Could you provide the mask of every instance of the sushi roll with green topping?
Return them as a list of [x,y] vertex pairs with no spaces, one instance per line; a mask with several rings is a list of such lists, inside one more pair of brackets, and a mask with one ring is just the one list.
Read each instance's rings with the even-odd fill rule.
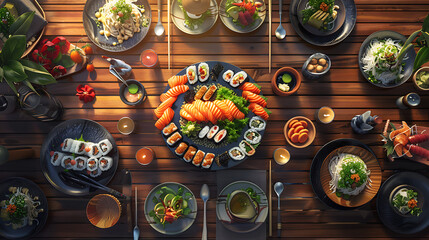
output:
[[75,158],[76,163],[73,169],[79,171],[83,170],[87,168],[87,164],[88,158],[83,156],[79,156]]
[[87,162],[87,170],[91,172],[97,169],[98,169],[99,163],[98,164],[98,159],[94,158],[89,158]]
[[61,145],[61,150],[64,152],[72,152],[69,150],[71,150],[73,143],[76,140],[74,140],[70,138],[66,138]]
[[107,139],[105,139],[101,141],[98,143],[98,147],[99,146],[103,156],[107,155],[113,148],[113,147],[112,143]]
[[209,76],[209,67],[207,63],[203,62],[198,65],[198,73],[200,82],[204,82],[208,80]]
[[196,66],[194,65],[192,65],[187,68],[186,73],[188,80],[190,84],[195,84],[198,80],[196,69]]
[[183,158],[185,160],[183,161],[190,162],[196,153],[197,149],[193,146],[190,146],[186,152]]
[[248,156],[250,156],[254,155],[256,151],[255,150],[252,145],[245,140],[242,140],[239,144],[240,149]]
[[234,72],[232,70],[228,70],[224,72],[223,77],[224,81],[229,82],[230,82],[230,81],[234,75]]
[[258,144],[261,140],[261,135],[254,129],[249,129],[245,132],[244,137],[244,139],[248,142],[252,144]]
[[238,147],[233,147],[235,148],[230,149],[228,153],[229,153],[229,155],[232,159],[237,161],[242,160],[244,159],[245,155],[243,151]]
[[265,129],[266,127],[266,121],[262,119],[262,118],[258,116],[253,116],[249,122],[249,124],[250,128],[254,129],[258,131],[261,131]]
[[195,155],[194,160],[193,158],[192,164],[196,166],[200,166],[204,158],[205,152],[204,152],[200,150],[198,150]]
[[210,127],[209,126],[205,126],[205,127],[201,129],[198,135],[198,137],[202,139],[203,138],[207,135],[210,130]]
[[209,169],[211,166],[213,162],[215,155],[212,153],[207,153],[206,156],[205,156],[201,166],[203,167],[201,168]]
[[61,161],[61,166],[66,169],[73,169],[76,163],[76,162],[73,156],[69,155],[65,155]]
[[61,162],[65,154],[64,153],[51,151],[50,154],[51,155],[51,159],[50,160],[52,165],[57,166],[61,165]]
[[113,159],[110,157],[106,156],[102,156],[99,160],[99,167],[102,171],[106,171],[110,169],[113,163]]

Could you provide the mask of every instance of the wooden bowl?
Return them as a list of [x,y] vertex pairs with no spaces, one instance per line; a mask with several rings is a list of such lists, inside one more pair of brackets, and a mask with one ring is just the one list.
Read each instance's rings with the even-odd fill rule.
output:
[[[287,122],[284,127],[284,135],[288,143],[292,146],[296,148],[304,148],[308,146],[314,141],[316,134],[316,129],[312,121],[309,119],[305,117],[301,116],[297,116],[292,118],[288,121]],[[307,121],[308,125],[307,129],[309,130],[308,134],[308,138],[306,142],[302,143],[294,143],[289,139],[288,135],[289,129],[290,131],[289,124],[290,122],[294,120],[302,121],[300,120]]]
[[118,221],[121,215],[121,205],[118,199],[111,195],[107,194],[100,194],[93,197],[89,202],[86,209],[86,214],[89,221],[95,226],[99,228],[109,228],[115,225]]
[[[376,195],[380,187],[382,179],[381,168],[376,157],[372,153],[365,149],[357,146],[343,146],[345,147],[338,148],[331,152],[324,160],[321,167],[320,172],[320,180],[324,191],[329,198],[334,202],[339,205],[346,207],[358,207],[363,205],[367,203],[373,199]],[[367,169],[371,171],[369,177],[371,180],[371,186],[367,182],[367,186],[359,195],[351,196],[349,200],[346,200],[342,198],[337,196],[336,193],[331,191],[329,184],[330,180],[332,179],[328,168],[331,158],[340,153],[347,153],[355,155],[360,157],[364,161],[367,166]]]
[[[300,73],[298,71],[291,67],[283,67],[276,71],[276,72],[271,80],[271,84],[273,92],[277,95],[282,96],[288,96],[294,94],[298,90],[300,86],[302,81],[302,77]],[[289,73],[294,76],[292,76],[294,82],[293,87],[293,88],[289,90],[291,91],[285,92],[279,89],[277,82],[277,77],[282,73]]]
[[414,73],[412,78],[413,80],[414,85],[416,89],[424,91],[428,91],[429,89],[429,88],[423,88],[417,84],[417,75],[420,71],[424,71],[429,72],[429,67],[422,67],[419,69]]

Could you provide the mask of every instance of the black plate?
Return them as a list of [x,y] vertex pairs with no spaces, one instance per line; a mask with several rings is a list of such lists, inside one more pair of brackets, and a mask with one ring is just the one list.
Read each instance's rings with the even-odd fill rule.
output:
[[392,88],[401,85],[407,81],[411,76],[413,72],[414,59],[416,58],[416,54],[414,48],[409,49],[407,52],[407,59],[402,61],[405,63],[404,72],[404,76],[400,82],[389,85],[384,85],[380,83],[374,83],[368,80],[369,75],[363,71],[363,65],[361,60],[365,51],[366,51],[370,43],[373,39],[377,39],[382,40],[380,39],[390,38],[394,40],[401,40],[403,45],[407,39],[405,36],[397,32],[388,30],[384,30],[373,33],[367,37],[360,47],[358,58],[359,68],[361,72],[367,81],[376,86],[384,88]]
[[109,37],[107,41],[104,35],[100,35],[99,31],[103,29],[98,27],[97,27],[95,15],[99,8],[103,7],[106,1],[96,0],[87,0],[84,8],[83,15],[83,21],[84,29],[88,37],[94,44],[103,49],[110,52],[122,52],[130,49],[134,47],[140,43],[144,39],[148,32],[150,28],[151,22],[151,9],[149,4],[147,0],[138,0],[133,4],[138,5],[144,5],[145,12],[142,14],[144,18],[147,18],[149,22],[147,27],[141,27],[141,31],[134,34],[132,38],[130,38],[122,43],[115,46],[113,46],[113,42],[117,42],[117,39],[113,37]]
[[[429,226],[429,179],[422,175],[414,172],[401,172],[396,174],[395,174],[385,181],[381,187],[377,199],[377,210],[379,217],[383,224],[391,230],[398,233],[405,234],[413,234],[423,230]],[[390,195],[393,190],[400,185],[409,185],[418,189],[418,194],[423,195],[422,199],[423,203],[422,212],[419,217],[411,216],[404,217],[395,212],[390,203]],[[416,199],[419,200],[419,195]]]
[[[239,137],[236,142],[230,143],[225,146],[218,148],[210,148],[196,144],[189,138],[181,133],[180,128],[180,116],[179,112],[184,101],[185,94],[180,94],[172,107],[175,113],[172,121],[177,125],[181,134],[183,138],[182,140],[194,146],[199,150],[201,150],[207,153],[212,153],[216,155],[216,156],[234,147],[238,147],[238,145],[244,138],[244,132],[248,130],[249,126],[244,127],[242,131],[243,136]],[[243,70],[229,63],[213,61],[205,61],[209,65],[210,73],[215,65],[218,63],[222,65],[224,69],[219,75],[219,77],[216,82],[212,78],[212,74],[210,74],[209,78],[206,82],[202,83],[198,80],[195,84],[192,85],[188,83],[190,90],[199,85],[210,85],[216,83],[229,88],[233,90],[238,96],[242,96],[242,90],[233,87],[227,82],[223,80],[223,73],[228,70],[232,70],[234,74]],[[247,155],[243,160],[237,161],[231,159],[228,163],[228,167],[218,166],[214,160],[210,169],[211,170],[218,170],[230,168],[239,164],[248,158]],[[249,117],[249,122],[252,117],[257,116],[250,110],[246,117]],[[254,80],[249,74],[246,81],[254,83],[256,82]],[[186,68],[175,75],[185,75],[187,67]],[[166,143],[167,147],[175,154],[175,147],[171,147]],[[262,139],[263,137],[264,131],[259,131]],[[164,93],[170,89],[168,84],[164,92]],[[161,133],[161,134],[166,142],[168,137],[166,137]],[[194,64],[198,72],[198,67],[199,63]],[[183,158],[179,158],[183,161]],[[178,142],[177,144],[173,146],[177,146]]]
[[303,39],[309,43],[314,45],[321,46],[329,46],[337,44],[345,39],[351,32],[355,26],[357,13],[355,4],[353,0],[343,0],[344,5],[346,10],[346,16],[345,21],[341,28],[334,33],[327,36],[318,36],[313,34],[309,32],[300,24],[298,10],[298,5],[301,0],[292,0],[290,6],[290,19],[296,33]]
[[37,208],[45,210],[39,214],[37,220],[39,221],[39,225],[34,222],[32,226],[26,225],[28,226],[15,230],[13,230],[11,226],[6,226],[4,221],[0,217],[0,236],[9,239],[18,239],[22,240],[31,238],[40,232],[43,228],[47,220],[48,214],[48,203],[45,195],[41,189],[33,182],[27,179],[18,177],[13,177],[5,180],[0,183],[0,201],[8,199],[5,195],[10,193],[8,190],[10,186],[21,187],[28,188],[31,196],[38,196],[41,203],[41,205]]
[[345,146],[358,146],[363,148],[375,155],[370,147],[359,141],[355,139],[338,139],[330,142],[324,145],[317,153],[313,159],[311,166],[310,173],[310,178],[313,190],[317,197],[326,205],[335,209],[342,210],[351,210],[359,207],[345,207],[337,204],[330,199],[325,193],[321,184],[320,179],[320,169],[325,158],[333,151],[338,148]]
[[119,159],[119,153],[114,139],[110,133],[101,125],[91,120],[83,119],[73,119],[63,122],[52,129],[42,145],[40,157],[42,170],[46,178],[54,187],[62,192],[70,195],[81,196],[86,195],[96,190],[88,187],[81,188],[81,187],[65,182],[59,177],[59,173],[64,169],[60,166],[53,166],[50,161],[50,151],[57,151],[61,152],[60,144],[64,141],[65,138],[79,139],[82,135],[84,140],[90,142],[98,142],[104,139],[108,139],[112,144],[112,151],[108,154],[113,160],[113,165],[109,170],[104,172],[98,177],[94,179],[103,185],[107,185],[113,177],[117,168]]

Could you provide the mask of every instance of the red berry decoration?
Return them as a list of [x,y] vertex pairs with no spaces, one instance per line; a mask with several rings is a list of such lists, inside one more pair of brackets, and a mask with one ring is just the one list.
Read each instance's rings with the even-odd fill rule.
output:
[[65,37],[59,36],[52,40],[52,44],[53,43],[59,46],[61,54],[67,54],[70,48],[70,42],[67,41]]
[[93,101],[95,97],[95,90],[91,87],[87,85],[83,86],[84,85],[79,85],[76,90],[77,92],[76,96],[78,96],[80,100],[85,102],[86,103]]
[[48,40],[43,46],[41,50],[41,54],[47,57],[48,58],[53,60],[54,59],[59,55],[60,51],[60,46],[53,43],[49,41]]
[[61,76],[67,73],[67,69],[66,69],[62,66],[60,65],[55,66],[53,69],[52,69],[50,73],[52,74],[52,76],[56,78]]

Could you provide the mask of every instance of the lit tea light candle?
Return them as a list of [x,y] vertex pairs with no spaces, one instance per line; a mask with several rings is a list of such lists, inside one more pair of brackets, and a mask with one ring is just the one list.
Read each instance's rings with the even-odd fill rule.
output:
[[325,106],[323,107],[322,107],[318,110],[316,112],[315,116],[316,120],[317,120],[322,123],[327,124],[331,123],[334,120],[335,114],[332,108]]
[[289,151],[284,148],[277,148],[274,152],[273,157],[276,163],[280,165],[283,165],[287,163],[290,159],[290,155]]
[[134,122],[131,118],[127,117],[122,117],[118,122],[117,127],[119,132],[124,135],[128,135],[132,133],[134,130],[135,126]]
[[148,68],[150,68],[155,67],[158,63],[158,56],[156,52],[154,50],[150,49],[147,49],[143,51],[140,57],[141,64]]
[[136,157],[135,157],[138,163],[139,163],[142,165],[147,165],[151,163],[155,157],[155,153],[151,148],[145,147],[141,147],[136,153]]

